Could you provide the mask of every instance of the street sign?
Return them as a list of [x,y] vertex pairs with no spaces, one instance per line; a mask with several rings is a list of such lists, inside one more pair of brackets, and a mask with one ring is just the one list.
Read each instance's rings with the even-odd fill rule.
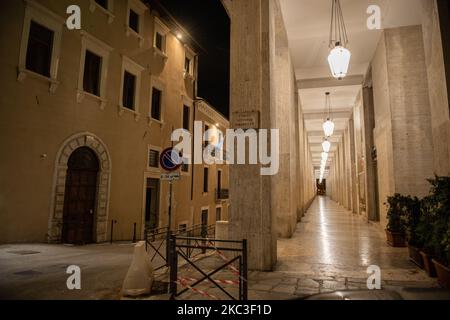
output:
[[179,172],[173,172],[171,173],[162,173],[160,178],[162,182],[163,181],[178,181],[182,178],[181,177]]
[[167,148],[161,153],[160,160],[160,164],[163,169],[167,171],[171,172],[175,171],[179,169],[182,163],[181,158],[178,152],[172,152],[175,150],[172,148]]

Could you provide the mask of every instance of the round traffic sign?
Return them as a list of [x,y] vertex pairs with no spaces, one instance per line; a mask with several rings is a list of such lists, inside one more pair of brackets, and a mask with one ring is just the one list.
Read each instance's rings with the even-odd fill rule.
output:
[[182,161],[180,156],[178,152],[173,148],[167,148],[161,153],[160,160],[160,164],[163,169],[170,172],[175,171],[181,167]]

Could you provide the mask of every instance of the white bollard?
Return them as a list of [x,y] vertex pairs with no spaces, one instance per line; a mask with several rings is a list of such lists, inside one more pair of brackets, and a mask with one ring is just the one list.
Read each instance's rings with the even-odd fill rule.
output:
[[[218,240],[229,240],[229,222],[227,221],[218,221],[216,222],[215,235],[215,239]],[[233,257],[233,254],[227,251],[222,253],[229,259]],[[225,247],[233,247],[233,245],[231,244],[226,244]],[[216,243],[216,246],[219,247],[224,244],[218,243]]]
[[134,251],[133,259],[130,267],[125,278],[122,289],[122,296],[130,296],[134,297],[146,294],[150,294],[152,286],[154,279],[154,274],[150,259],[145,249],[145,241],[141,241],[136,244]]

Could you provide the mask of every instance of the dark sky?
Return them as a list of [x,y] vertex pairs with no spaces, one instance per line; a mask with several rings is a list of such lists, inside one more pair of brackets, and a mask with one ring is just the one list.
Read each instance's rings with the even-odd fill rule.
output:
[[227,117],[229,116],[229,62],[230,40],[230,20],[220,0],[160,0],[160,2],[183,27],[202,46],[205,51],[199,55],[198,95],[212,104],[216,109]]

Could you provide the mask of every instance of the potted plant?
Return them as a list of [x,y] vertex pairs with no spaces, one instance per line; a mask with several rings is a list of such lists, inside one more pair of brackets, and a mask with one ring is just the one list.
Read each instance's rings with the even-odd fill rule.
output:
[[450,223],[447,228],[447,231],[444,238],[441,242],[443,256],[441,258],[433,259],[433,263],[435,267],[438,279],[439,285],[444,288],[450,288]]
[[425,270],[430,277],[436,277],[436,271],[433,263],[432,262],[432,253],[434,249],[433,240],[433,217],[431,213],[431,208],[433,205],[434,201],[432,196],[428,196],[421,200],[421,216],[418,224],[416,230],[416,234],[418,238],[418,242],[423,245],[420,251],[420,255],[422,256],[423,264]]
[[405,247],[405,228],[404,217],[405,213],[404,200],[404,196],[397,194],[393,195],[395,196],[388,197],[387,201],[388,211],[387,213],[388,223],[386,230],[387,240],[388,244],[394,247]]
[[430,208],[430,214],[432,217],[433,224],[431,242],[433,257],[432,261],[436,269],[439,284],[443,287],[450,288],[450,224],[450,177],[436,177],[436,180],[430,180],[432,187],[431,191],[433,200],[432,205]]
[[406,208],[404,216],[405,229],[406,239],[408,245],[409,255],[412,262],[413,262],[421,268],[424,268],[423,259],[420,251],[423,246],[422,238],[420,234],[421,210],[421,201],[416,197],[404,197],[404,207]]

